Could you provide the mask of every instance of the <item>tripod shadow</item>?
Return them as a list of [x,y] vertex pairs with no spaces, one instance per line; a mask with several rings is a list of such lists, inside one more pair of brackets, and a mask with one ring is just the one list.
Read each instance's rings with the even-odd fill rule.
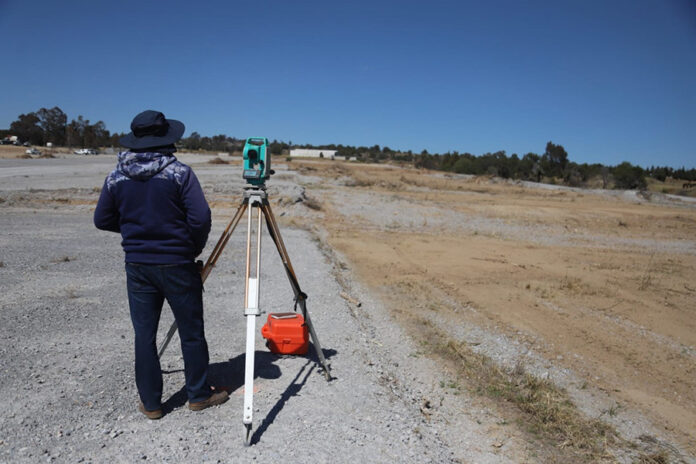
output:
[[[307,361],[300,369],[286,389],[281,395],[279,399],[269,412],[252,436],[251,441],[251,446],[259,442],[261,437],[276,418],[290,399],[298,394],[315,368],[320,364],[313,345],[312,345],[308,354]],[[338,352],[332,349],[323,349],[322,351],[327,361]]]
[[[223,362],[214,363],[209,365],[208,376],[208,382],[220,390],[226,391],[230,393],[244,386],[245,353],[241,353],[235,357]],[[281,369],[273,363],[279,359],[279,356],[266,351],[255,351],[255,366],[254,370],[255,378],[274,379],[281,377]],[[177,408],[184,406],[188,400],[185,385],[181,389],[168,398],[162,405],[163,411],[166,414]],[[181,370],[173,370],[169,371],[163,371],[163,374],[167,374],[181,372]]]

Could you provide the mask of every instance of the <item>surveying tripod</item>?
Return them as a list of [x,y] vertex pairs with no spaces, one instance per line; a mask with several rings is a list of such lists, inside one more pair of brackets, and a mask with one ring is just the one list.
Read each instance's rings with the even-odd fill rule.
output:
[[[331,379],[331,373],[306,307],[307,296],[300,287],[268,200],[268,196],[264,186],[245,187],[243,198],[236,212],[219,239],[201,272],[203,283],[210,274],[233,232],[244,214],[248,210],[244,307],[247,325],[246,330],[246,343],[243,422],[245,429],[245,445],[250,445],[252,424],[256,318],[261,314],[259,309],[262,217],[264,217],[271,237],[281,258],[295,297],[295,309],[299,305],[308,328],[315,351],[327,382]],[[255,243],[256,247],[254,273],[252,277],[252,217],[254,208],[258,210]],[[177,329],[176,321],[171,326],[159,349],[158,356],[162,356]]]

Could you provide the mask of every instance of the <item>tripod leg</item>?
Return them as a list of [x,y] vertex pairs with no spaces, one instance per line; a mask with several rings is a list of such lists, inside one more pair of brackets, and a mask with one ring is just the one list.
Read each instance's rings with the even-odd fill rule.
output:
[[[307,324],[317,356],[322,367],[324,371],[324,375],[327,381],[330,381],[332,378],[331,374],[330,367],[325,358],[317,335],[312,322],[310,316],[305,307],[303,309],[305,319],[305,323]],[[305,306],[303,301],[302,305]]]
[[281,235],[276,221],[268,202],[264,202],[261,207],[264,214],[271,237],[274,242],[279,253],[294,292],[296,299],[300,304],[305,321],[309,329],[310,333],[317,357],[324,371],[324,375],[327,381],[331,380],[331,374],[330,367],[325,358],[317,335],[306,307],[306,295],[301,290],[295,273]]
[[177,330],[177,325],[175,320],[171,325],[165,337],[165,338],[160,346],[158,353],[158,357],[161,358],[162,355],[166,349],[169,343],[173,337]]
[[205,281],[215,265],[218,259],[247,208],[247,202],[242,202],[231,220],[228,224],[225,230],[216,244],[204,267],[201,272],[203,283]]
[[[247,208],[247,202],[242,202],[238,208],[230,222],[229,222],[215,246],[204,267],[201,271],[202,282],[206,282],[205,281],[215,265],[220,255],[224,249],[228,241],[244,213]],[[158,351],[158,356],[160,359],[177,330],[177,325],[175,320],[170,327]]]

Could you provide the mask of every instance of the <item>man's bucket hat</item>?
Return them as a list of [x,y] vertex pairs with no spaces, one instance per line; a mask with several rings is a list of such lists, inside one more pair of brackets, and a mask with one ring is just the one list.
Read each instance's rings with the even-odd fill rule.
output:
[[173,144],[181,138],[185,130],[185,126],[182,122],[172,119],[166,119],[163,113],[151,110],[146,110],[135,116],[130,126],[132,131],[118,140],[122,146],[133,149],[141,149],[164,146]]

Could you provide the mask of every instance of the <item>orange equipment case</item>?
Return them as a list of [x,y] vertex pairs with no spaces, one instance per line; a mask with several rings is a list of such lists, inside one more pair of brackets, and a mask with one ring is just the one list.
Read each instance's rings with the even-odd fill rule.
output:
[[297,313],[269,313],[266,324],[261,329],[262,336],[267,339],[267,345],[271,352],[278,354],[303,355],[308,352],[309,344],[309,337],[308,328],[302,315]]

